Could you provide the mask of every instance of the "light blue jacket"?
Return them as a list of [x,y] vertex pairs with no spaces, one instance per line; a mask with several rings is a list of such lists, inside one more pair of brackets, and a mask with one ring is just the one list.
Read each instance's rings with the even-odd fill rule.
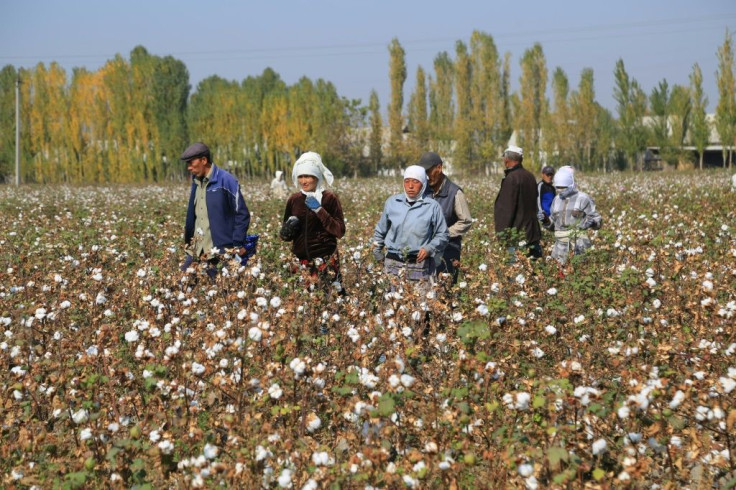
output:
[[379,250],[386,246],[386,252],[402,256],[418,253],[420,248],[424,248],[432,257],[441,257],[449,239],[448,229],[440,206],[435,200],[428,198],[418,200],[411,206],[404,193],[394,195],[387,199],[383,213],[374,231],[373,240]]

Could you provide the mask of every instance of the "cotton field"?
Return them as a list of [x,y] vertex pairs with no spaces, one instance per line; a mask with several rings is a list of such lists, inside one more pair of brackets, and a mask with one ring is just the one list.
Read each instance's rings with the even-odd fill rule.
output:
[[[463,245],[462,271],[456,288],[441,282],[431,294],[419,298],[412,288],[393,290],[370,251],[369,242],[386,196],[400,190],[400,180],[343,180],[334,186],[343,204],[348,234],[339,244],[346,296],[311,290],[301,275],[292,273],[289,247],[277,237],[285,203],[267,197],[265,183],[243,185],[252,220],[250,232],[260,234],[259,251],[245,268],[226,262],[213,283],[204,271],[181,272],[183,225],[189,189],[188,184],[138,187],[0,187],[0,385],[2,389],[0,475],[5,488],[110,487],[381,488],[578,487],[726,486],[736,483],[736,195],[729,190],[730,176],[722,171],[579,176],[578,187],[592,196],[603,218],[602,230],[590,234],[595,248],[561,268],[551,259],[531,263],[521,256],[514,261],[493,237],[493,206],[500,175],[474,181],[461,179],[476,222]],[[553,239],[546,233],[544,246],[548,253]]]

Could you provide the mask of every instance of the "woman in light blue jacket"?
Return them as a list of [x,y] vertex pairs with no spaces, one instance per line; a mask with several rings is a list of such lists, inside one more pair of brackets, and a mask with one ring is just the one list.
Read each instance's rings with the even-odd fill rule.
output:
[[427,185],[426,173],[423,167],[412,165],[405,170],[403,184],[404,192],[389,197],[385,203],[383,213],[375,229],[373,237],[373,252],[376,259],[384,262],[385,271],[412,281],[419,281],[433,283],[436,269],[436,259],[440,259],[449,239],[448,229],[440,205],[429,197],[422,197]]

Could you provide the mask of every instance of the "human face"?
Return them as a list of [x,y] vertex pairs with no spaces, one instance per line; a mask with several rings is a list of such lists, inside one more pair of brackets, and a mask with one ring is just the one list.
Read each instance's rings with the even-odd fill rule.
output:
[[542,174],[542,178],[545,183],[550,184],[551,184],[553,180],[554,174]]
[[199,157],[191,159],[187,163],[187,169],[193,176],[201,179],[205,177],[209,171],[211,167],[207,157]]
[[407,196],[411,199],[416,199],[421,191],[422,187],[422,183],[419,180],[411,178],[404,178],[404,189]]
[[305,192],[314,192],[317,186],[318,180],[316,177],[309,175],[299,175],[298,178],[298,182],[301,189]]
[[430,168],[427,172],[428,185],[433,188],[440,184],[442,181],[442,165],[438,164]]

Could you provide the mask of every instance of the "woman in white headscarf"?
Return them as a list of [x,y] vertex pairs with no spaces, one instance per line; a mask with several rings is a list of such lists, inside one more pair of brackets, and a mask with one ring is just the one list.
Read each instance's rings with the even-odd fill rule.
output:
[[601,227],[602,219],[589,195],[578,190],[575,183],[573,167],[569,166],[563,166],[554,175],[553,184],[556,190],[556,195],[550,207],[550,222],[545,227],[555,232],[555,242],[551,255],[562,264],[565,264],[570,254],[576,255],[582,254],[592,246],[587,230],[591,229],[596,230]]
[[427,184],[426,172],[422,166],[412,165],[405,170],[403,177],[404,192],[390,197],[385,203],[383,213],[374,231],[373,240],[373,252],[376,259],[384,262],[385,271],[398,276],[404,276],[411,281],[433,282],[435,273],[436,260],[440,259],[449,239],[448,229],[440,205],[433,199],[423,197]]
[[345,235],[345,226],[342,208],[338,196],[325,188],[325,184],[332,185],[333,175],[324,165],[319,154],[312,152],[306,152],[295,162],[292,174],[293,183],[300,191],[292,194],[286,203],[280,235],[283,240],[292,242],[291,250],[300,263],[300,269],[306,271],[311,285],[321,281],[323,286],[329,288],[334,282],[338,292],[342,292],[339,256],[337,250],[337,240]]
[[285,180],[283,171],[277,170],[273,179],[270,184],[270,196],[277,198],[285,198],[288,194],[288,188]]

